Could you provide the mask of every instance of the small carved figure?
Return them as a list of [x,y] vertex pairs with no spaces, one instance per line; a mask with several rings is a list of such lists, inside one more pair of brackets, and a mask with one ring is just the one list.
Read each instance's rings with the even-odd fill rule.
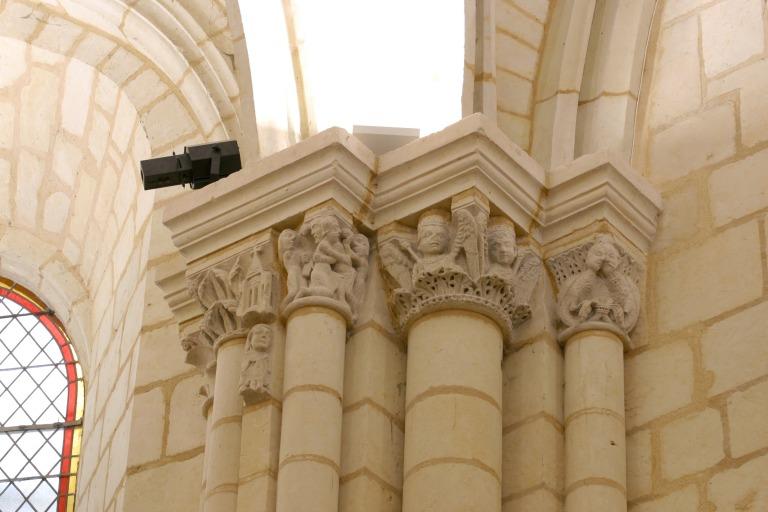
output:
[[312,295],[324,296],[344,300],[343,275],[336,270],[340,267],[345,270],[347,266],[353,271],[351,258],[341,240],[341,229],[336,218],[330,215],[321,217],[313,221],[310,226],[311,235],[317,245],[312,256],[311,267],[305,267],[304,275],[309,278],[309,287],[299,294],[299,296]]
[[258,324],[249,331],[242,360],[239,392],[248,404],[254,403],[258,400],[266,397],[269,393],[271,380],[271,367],[270,354],[273,337],[271,326],[264,324]]
[[513,265],[516,261],[517,255],[516,234],[515,236],[514,226],[506,223],[499,223],[491,226],[488,230],[488,247],[489,263],[488,274],[497,276],[506,281],[512,281],[516,274]]
[[286,229],[280,235],[278,241],[278,252],[280,256],[287,273],[287,293],[283,301],[283,306],[291,302],[298,294],[302,289],[306,288],[308,281],[305,277],[303,271],[304,267],[310,262],[310,253],[305,248],[301,247],[301,241],[298,233],[291,229]]
[[639,313],[639,291],[636,284],[620,268],[626,263],[611,237],[604,235],[599,235],[587,251],[583,270],[572,276],[563,284],[558,301],[559,315],[564,324],[572,326],[589,321],[605,322],[614,324],[626,333],[630,332],[636,323]]
[[425,275],[442,271],[464,272],[456,262],[456,259],[463,243],[470,234],[471,224],[467,221],[460,223],[458,231],[451,245],[449,224],[447,216],[444,212],[437,210],[432,210],[424,213],[419,219],[417,230],[417,252],[413,250],[409,244],[401,240],[396,241],[401,249],[413,259],[412,280],[414,284]]

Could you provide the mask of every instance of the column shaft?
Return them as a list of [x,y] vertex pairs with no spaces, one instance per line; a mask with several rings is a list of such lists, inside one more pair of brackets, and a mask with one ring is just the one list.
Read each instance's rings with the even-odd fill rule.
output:
[[203,512],[231,512],[236,510],[241,439],[242,399],[239,393],[239,384],[240,368],[245,338],[238,338],[223,343],[216,352],[217,363],[213,405],[210,414],[210,428],[206,441],[206,458],[205,476],[206,488]]
[[565,480],[566,494],[565,512],[623,512],[627,511],[626,492],[626,442],[625,437],[623,343],[616,335],[606,331],[592,330],[577,334],[566,341],[565,356],[565,389],[564,410],[565,414],[566,464]]
[[502,425],[501,408],[502,377],[501,366],[503,337],[500,328],[487,317],[467,311],[447,310],[428,314],[414,323],[408,337],[403,512],[424,512],[436,510],[443,512],[497,512],[501,510]]
[[277,512],[337,512],[339,500],[339,482],[341,450],[342,402],[346,332],[346,320],[336,312],[323,307],[305,307],[294,312],[288,319],[286,343],[282,427],[281,432],[277,503]]

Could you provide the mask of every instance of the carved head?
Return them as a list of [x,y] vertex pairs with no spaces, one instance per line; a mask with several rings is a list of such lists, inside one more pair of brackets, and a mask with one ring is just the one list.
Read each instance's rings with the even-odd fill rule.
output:
[[508,266],[512,264],[517,256],[516,237],[514,227],[511,223],[503,222],[491,224],[488,229],[488,249],[490,260],[501,265]]
[[437,210],[431,210],[424,213],[419,219],[417,229],[417,233],[418,241],[417,246],[420,252],[425,255],[438,255],[443,254],[448,250],[449,236],[449,226],[447,216],[444,212]]
[[357,233],[351,236],[350,239],[350,247],[353,252],[358,256],[362,258],[367,258],[369,254],[370,250],[370,245],[368,239],[365,235]]
[[339,240],[341,235],[341,229],[338,220],[332,216],[328,215],[317,218],[311,225],[310,231],[316,243],[319,243],[322,239],[327,239],[334,242]]
[[294,249],[296,245],[296,240],[298,235],[297,232],[291,229],[287,229],[282,231],[278,239],[278,251],[282,256],[286,251]]
[[619,266],[620,255],[616,247],[611,238],[605,235],[599,235],[596,240],[587,253],[586,260],[587,267],[597,272],[603,269],[615,269]]
[[249,349],[255,351],[264,352],[268,351],[271,346],[272,340],[272,331],[270,326],[265,324],[258,324],[249,331],[247,339],[247,344]]

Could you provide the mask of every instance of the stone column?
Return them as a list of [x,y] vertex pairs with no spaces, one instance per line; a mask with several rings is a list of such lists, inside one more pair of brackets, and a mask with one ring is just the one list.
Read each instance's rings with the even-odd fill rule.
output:
[[[208,377],[202,393],[208,397],[203,409],[207,416],[207,421],[202,508],[203,512],[232,512],[237,510],[243,403],[244,353],[249,354],[259,340],[265,322],[275,318],[274,312],[264,308],[263,303],[274,304],[277,291],[276,274],[267,274],[262,271],[259,261],[255,256],[259,249],[244,252],[194,275],[188,281],[189,294],[198,301],[204,312],[199,329],[182,339],[182,346],[187,353],[187,362],[196,365]],[[255,386],[260,376],[252,375],[255,378],[245,384]],[[254,279],[254,275],[261,275],[265,280]],[[269,364],[255,365],[262,369]],[[259,356],[249,359],[262,361]]]
[[597,510],[608,512],[625,512],[627,508],[626,485],[626,451],[623,353],[639,315],[640,294],[638,286],[640,270],[635,260],[609,235],[601,234],[550,259],[548,263],[559,285],[558,315],[564,327],[558,338],[565,348],[565,396],[564,400],[566,465],[565,478],[565,512],[585,512]]
[[541,263],[531,252],[517,252],[514,225],[500,218],[489,219],[489,205],[486,199],[473,190],[453,198],[452,215],[440,210],[430,210],[420,215],[416,234],[398,224],[382,230],[378,236],[382,262],[393,284],[392,298],[396,317],[408,340],[404,469],[403,511],[488,512],[501,511],[502,427],[501,400],[502,381],[501,366],[504,340],[509,338],[512,328],[527,319],[531,312],[528,303]]
[[303,226],[297,231],[287,229],[281,233],[279,241],[280,258],[287,272],[287,294],[283,302],[283,315],[287,320],[282,423],[280,447],[277,500],[277,512],[337,512],[339,505],[339,484],[341,455],[342,403],[345,349],[347,326],[352,324],[363,294],[368,262],[369,245],[366,237],[353,230],[350,216],[333,203],[308,211]]

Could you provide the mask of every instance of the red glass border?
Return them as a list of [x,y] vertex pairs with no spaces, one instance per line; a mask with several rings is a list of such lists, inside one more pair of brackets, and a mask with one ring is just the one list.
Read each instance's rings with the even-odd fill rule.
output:
[[[67,381],[67,405],[65,417],[66,422],[76,421],[78,395],[78,374],[76,366],[78,362],[75,358],[70,342],[57,319],[51,315],[41,314],[36,317],[46,328],[55,340],[60,349],[65,366]],[[67,512],[67,506],[73,450],[74,428],[69,427],[64,430],[61,458],[58,497],[57,512]],[[8,299],[20,305],[32,313],[42,313],[44,310],[38,302],[27,296],[2,286],[0,281],[0,296]]]

